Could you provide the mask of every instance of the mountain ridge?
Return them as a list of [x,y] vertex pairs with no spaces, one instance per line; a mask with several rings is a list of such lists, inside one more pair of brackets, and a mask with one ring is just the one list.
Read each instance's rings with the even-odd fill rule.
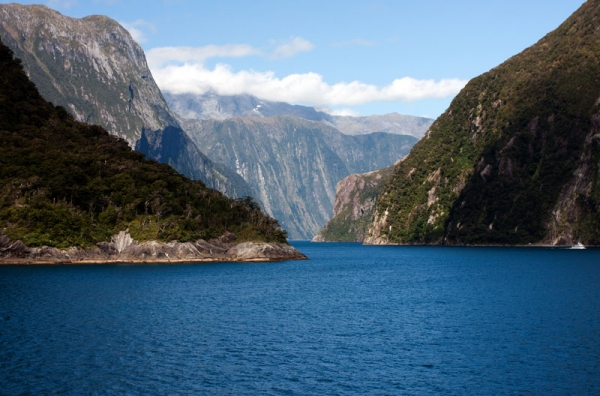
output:
[[559,27],[532,46],[471,81],[455,98],[446,112],[436,120],[422,139],[396,168],[391,180],[383,189],[365,243],[378,244],[438,244],[459,245],[482,244],[510,245],[521,244],[569,245],[578,241],[592,245],[600,245],[598,173],[598,142],[600,111],[598,97],[600,90],[600,1],[588,1]]
[[194,94],[188,93],[176,94],[166,91],[163,96],[175,114],[182,119],[213,119],[221,121],[229,118],[244,117],[255,117],[292,116],[312,121],[318,121],[334,127],[344,134],[351,135],[357,135],[378,132],[385,132],[394,134],[409,135],[420,139],[434,120],[427,118],[393,113],[382,115],[360,116],[340,116],[321,111],[309,106],[293,105],[283,102],[274,102],[260,99],[248,94],[223,96],[211,91],[204,94]]

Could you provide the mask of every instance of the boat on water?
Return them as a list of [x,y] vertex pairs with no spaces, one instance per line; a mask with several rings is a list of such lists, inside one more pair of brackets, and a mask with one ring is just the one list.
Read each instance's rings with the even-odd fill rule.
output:
[[580,242],[576,243],[578,244],[573,245],[570,249],[586,249],[584,245]]

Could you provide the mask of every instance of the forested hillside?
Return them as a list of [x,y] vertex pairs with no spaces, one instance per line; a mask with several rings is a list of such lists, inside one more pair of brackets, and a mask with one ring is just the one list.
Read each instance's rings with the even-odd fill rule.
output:
[[126,141],[110,135],[102,128],[77,122],[61,107],[56,107],[44,100],[24,72],[20,60],[14,60],[12,51],[0,42],[0,189],[0,231],[14,240],[20,239],[30,246],[88,246],[100,241],[108,240],[110,236],[128,228],[135,240],[184,241],[217,237],[227,232],[235,233],[237,240],[285,241],[286,235],[275,220],[263,214],[251,199],[233,200],[197,181],[192,181],[174,171],[170,166],[144,159],[143,154],[131,150]]
[[381,193],[367,243],[505,244],[569,244],[579,241],[589,244],[600,245],[600,190],[598,185],[600,149],[598,138],[600,134],[600,1],[588,1],[563,24],[536,44],[497,67],[471,81],[452,102],[448,110],[436,120],[426,135],[413,149],[408,157],[398,165],[392,178]]

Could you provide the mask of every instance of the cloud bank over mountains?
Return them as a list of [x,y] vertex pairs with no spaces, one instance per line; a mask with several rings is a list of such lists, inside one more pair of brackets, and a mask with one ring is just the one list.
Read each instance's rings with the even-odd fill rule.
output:
[[378,86],[357,81],[332,83],[326,82],[323,76],[315,72],[277,76],[274,71],[236,70],[224,63],[218,63],[212,68],[206,67],[205,60],[212,58],[235,58],[253,56],[260,56],[269,59],[291,58],[301,52],[313,51],[315,45],[309,41],[300,37],[296,37],[285,42],[273,43],[273,49],[267,51],[245,44],[221,45],[210,45],[202,47],[166,47],[154,48],[147,51],[147,58],[154,77],[161,89],[174,93],[190,93],[201,94],[212,91],[222,95],[250,94],[266,100],[299,103],[312,106],[355,106],[373,102],[393,101],[412,102],[427,99],[435,99],[451,97],[455,95],[466,85],[467,81],[455,78],[438,80],[426,79],[421,80],[409,77],[398,78],[385,86]]

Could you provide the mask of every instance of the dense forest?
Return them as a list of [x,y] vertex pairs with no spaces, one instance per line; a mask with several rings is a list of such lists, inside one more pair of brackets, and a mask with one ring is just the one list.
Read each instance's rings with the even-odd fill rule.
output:
[[596,245],[600,243],[600,188],[598,184],[598,161],[600,150],[597,137],[600,117],[600,32],[598,25],[600,2],[590,0],[557,29],[529,48],[486,73],[470,81],[452,102],[448,110],[436,120],[426,135],[413,149],[408,157],[398,165],[392,178],[383,190],[377,209],[380,223],[377,227],[387,242],[400,243],[485,244],[572,243],[578,241]]
[[286,233],[275,220],[265,215],[251,198],[232,200],[214,190],[206,188],[202,182],[190,180],[179,174],[169,166],[145,159],[143,154],[131,150],[125,141],[109,135],[102,127],[76,122],[63,107],[54,106],[43,99],[25,74],[19,59],[14,59],[12,51],[0,42],[0,184],[0,231],[14,240],[21,239],[27,246],[86,247],[101,241],[109,240],[112,235],[128,228],[135,240],[185,241],[214,238],[229,232],[235,234],[238,240],[286,242]]

